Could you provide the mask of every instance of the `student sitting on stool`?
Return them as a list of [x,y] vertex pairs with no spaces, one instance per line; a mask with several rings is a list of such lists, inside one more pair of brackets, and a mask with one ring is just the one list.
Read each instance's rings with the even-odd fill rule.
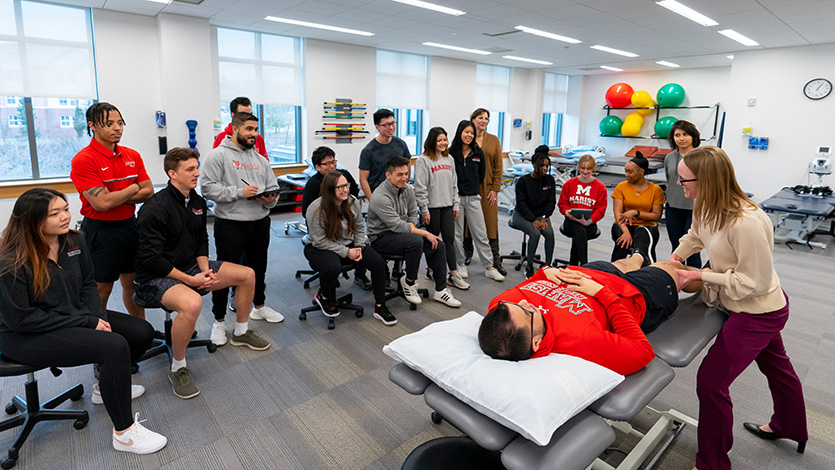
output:
[[554,232],[550,217],[556,206],[556,197],[555,180],[549,173],[550,167],[549,146],[541,145],[536,149],[531,161],[534,168],[533,172],[520,178],[516,184],[516,205],[512,217],[513,225],[528,235],[529,239],[526,256],[527,260],[526,277],[530,277],[534,272],[534,260],[539,240],[541,235],[545,237],[545,261],[549,266],[552,262],[555,242]]

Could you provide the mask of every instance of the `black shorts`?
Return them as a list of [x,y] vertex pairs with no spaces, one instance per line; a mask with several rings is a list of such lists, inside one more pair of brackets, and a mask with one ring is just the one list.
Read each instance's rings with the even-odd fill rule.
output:
[[646,333],[655,330],[660,323],[669,318],[678,306],[678,293],[674,279],[663,269],[650,266],[626,273],[622,272],[610,262],[602,261],[593,261],[581,267],[615,275],[625,280],[631,284],[643,295],[647,308],[641,328]]
[[[183,282],[167,277],[158,277],[136,285],[136,295],[145,303],[151,305],[162,305],[162,299],[167,290]],[[209,267],[216,275],[224,261],[209,260]],[[193,276],[201,272],[200,267],[196,264],[182,272],[189,276]],[[199,290],[193,287],[187,286],[202,296],[210,292],[206,290]]]
[[81,229],[85,236],[93,263],[95,281],[99,283],[112,283],[119,279],[121,274],[136,272],[135,263],[138,240],[137,222],[135,217],[119,221],[106,221],[93,219],[86,217],[82,220]]

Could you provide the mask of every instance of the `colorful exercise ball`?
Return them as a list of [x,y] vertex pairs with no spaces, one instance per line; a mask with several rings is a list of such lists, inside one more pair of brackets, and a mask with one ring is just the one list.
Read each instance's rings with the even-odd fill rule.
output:
[[630,136],[630,137],[638,135],[644,123],[644,119],[642,115],[636,112],[628,114],[621,127],[621,133],[625,136]]
[[620,133],[623,122],[620,118],[616,116],[611,115],[604,117],[601,121],[599,125],[600,132],[605,136],[614,136]]
[[678,119],[672,116],[667,116],[662,118],[657,121],[654,127],[654,131],[657,136],[662,139],[668,139],[673,125]]
[[631,86],[625,83],[616,83],[607,90],[605,98],[608,105],[613,108],[623,108],[628,106],[631,102],[631,98],[634,92]]
[[663,107],[676,107],[681,105],[685,99],[685,92],[683,87],[676,83],[668,83],[660,88],[657,94],[657,104]]
[[[649,92],[641,90],[634,93],[631,98],[631,102],[634,107],[639,108],[649,108],[654,107],[656,103]],[[637,112],[642,115],[645,116],[652,114],[655,111],[652,109],[638,109]]]

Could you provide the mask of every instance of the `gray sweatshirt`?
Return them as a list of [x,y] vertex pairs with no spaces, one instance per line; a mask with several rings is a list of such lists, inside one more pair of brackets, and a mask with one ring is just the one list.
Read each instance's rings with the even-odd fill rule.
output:
[[372,243],[379,234],[388,231],[396,233],[411,233],[411,224],[418,225],[418,212],[414,189],[408,182],[403,189],[399,189],[386,179],[377,188],[374,192],[368,210],[367,222],[368,226],[368,238]]
[[428,214],[430,208],[452,207],[454,211],[458,211],[460,206],[457,185],[457,176],[454,162],[451,157],[439,155],[436,162],[424,154],[416,159],[414,174],[414,188],[417,201],[421,214]]
[[693,210],[693,200],[688,199],[684,196],[683,187],[677,184],[678,176],[678,165],[682,158],[683,158],[677,150],[675,150],[666,155],[664,162],[667,184],[665,195],[667,204],[671,207],[678,209]]
[[243,151],[229,138],[225,138],[218,147],[212,150],[202,159],[200,167],[201,192],[204,197],[216,203],[214,210],[216,216],[223,219],[241,221],[252,221],[259,220],[267,216],[270,208],[254,200],[250,201],[243,196],[243,188],[248,185],[258,186],[258,193],[278,189],[277,181],[268,161],[253,148]]
[[336,240],[330,240],[326,235],[324,222],[320,209],[322,198],[317,198],[307,209],[308,243],[318,249],[336,252],[341,258],[347,258],[350,244],[356,247],[364,247],[366,243],[365,224],[363,218],[361,206],[361,202],[349,194],[349,200],[351,200],[351,209],[355,218],[354,226],[355,230],[353,236],[350,235],[346,220],[342,218],[342,235]]

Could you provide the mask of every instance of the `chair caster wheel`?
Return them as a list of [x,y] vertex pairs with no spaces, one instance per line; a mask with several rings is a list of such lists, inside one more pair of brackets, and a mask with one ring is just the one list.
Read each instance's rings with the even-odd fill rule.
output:
[[16,413],[18,411],[16,407],[13,403],[9,403],[11,404],[6,405],[5,410],[6,413],[10,415],[12,415]]
[[516,271],[520,271],[521,270],[521,266],[518,265],[514,267],[515,272]]
[[140,367],[139,364],[132,364],[131,369],[131,373],[132,375],[138,373]]
[[358,312],[357,310],[355,314],[357,318],[362,318],[364,314],[364,312],[363,310],[359,310]]
[[80,419],[76,420],[73,424],[73,426],[76,430],[80,430],[84,428],[89,420],[89,418],[85,419]]
[[300,313],[299,315],[299,319],[300,321],[304,321],[308,318],[307,317],[306,313]]
[[410,307],[409,305],[410,310],[415,311],[417,309],[417,305],[415,304],[410,304]]
[[71,401],[77,401],[81,399],[83,395],[83,389],[77,393],[69,397]]
[[431,416],[431,421],[435,424],[441,424],[443,420],[443,417],[437,412],[432,412],[430,418]]
[[6,470],[11,469],[16,465],[16,459],[10,458],[6,458],[0,463],[0,467],[1,467]]
[[334,330],[335,328],[335,322],[333,318],[331,318],[330,320],[329,318],[328,327],[327,325],[328,330]]
[[212,343],[206,346],[209,353],[214,353],[217,349],[217,345],[216,345]]
[[295,274],[295,278],[298,279],[302,278],[301,277],[301,273],[297,271]]

